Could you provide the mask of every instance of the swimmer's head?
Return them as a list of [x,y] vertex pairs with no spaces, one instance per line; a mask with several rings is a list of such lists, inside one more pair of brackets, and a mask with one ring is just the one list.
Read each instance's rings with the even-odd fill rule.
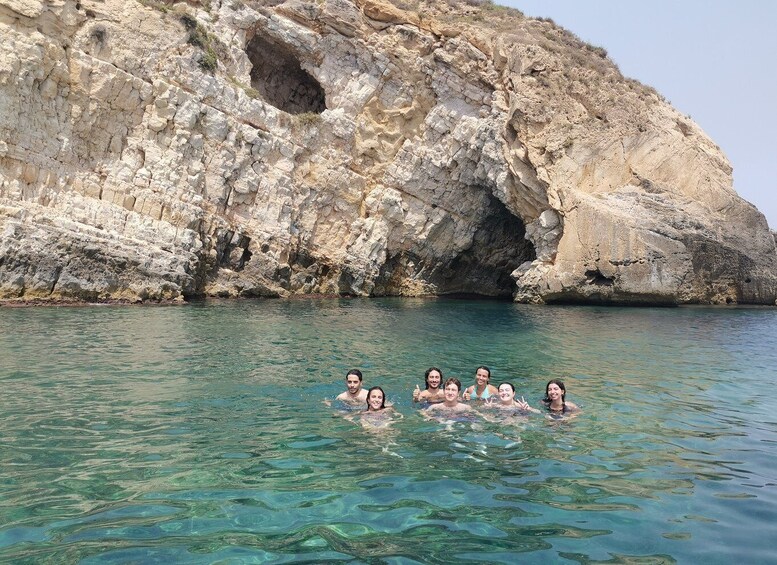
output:
[[439,389],[442,383],[443,375],[440,369],[436,367],[430,367],[425,373],[425,382],[427,391],[430,387],[430,385],[434,388]]
[[557,379],[551,379],[546,385],[546,393],[543,402],[549,403],[551,402],[560,395],[562,404],[565,400],[565,388],[564,384],[561,380]]
[[367,409],[369,410],[376,411],[385,408],[385,393],[380,386],[374,386],[368,390],[367,399]]
[[446,380],[444,388],[447,390],[450,388],[456,387],[456,395],[461,391],[461,381],[455,377],[451,377],[451,378]]
[[445,400],[448,402],[452,402],[456,400],[461,390],[461,385],[460,381],[456,378],[448,378],[445,382],[444,386],[444,390]]
[[498,389],[498,394],[500,398],[503,402],[509,402],[514,399],[515,393],[515,389],[513,384],[509,382],[504,382],[499,384]]
[[353,395],[359,392],[361,388],[362,378],[362,373],[357,369],[353,369],[347,373],[346,378],[346,385],[349,393]]
[[483,385],[488,384],[490,377],[491,372],[489,368],[485,366],[481,366],[476,369],[476,383]]

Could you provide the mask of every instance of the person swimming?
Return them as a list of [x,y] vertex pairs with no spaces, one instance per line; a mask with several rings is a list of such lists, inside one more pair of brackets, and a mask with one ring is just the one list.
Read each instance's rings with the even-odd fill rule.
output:
[[494,386],[489,384],[491,373],[490,369],[486,366],[481,366],[476,369],[475,379],[476,383],[465,389],[462,396],[464,401],[475,400],[486,400],[492,396],[496,396],[498,391]]
[[425,371],[425,390],[421,391],[418,384],[413,392],[413,402],[439,403],[444,402],[445,398],[444,391],[442,387],[443,375],[440,369],[436,367],[431,367]]
[[336,399],[337,400],[352,406],[362,405],[367,401],[368,393],[362,386],[363,376],[360,370],[356,369],[352,369],[347,374],[345,379],[347,390],[337,396]]
[[502,410],[508,410],[519,411],[525,413],[531,412],[540,413],[538,409],[531,407],[522,396],[520,400],[515,399],[515,386],[510,382],[504,382],[499,384],[497,388],[498,392],[498,400],[489,399],[486,405],[490,407],[495,407]]
[[580,412],[580,409],[575,403],[565,401],[565,396],[566,390],[563,381],[556,379],[551,379],[546,385],[546,391],[545,396],[541,401],[551,415],[557,417],[563,415]]
[[404,417],[393,409],[391,403],[387,404],[384,390],[379,386],[374,386],[367,391],[366,408],[360,414],[360,422],[362,426],[369,429],[382,428],[387,428],[396,417],[400,418]]
[[379,386],[374,386],[367,391],[366,404],[366,412],[379,412],[387,409],[385,402],[385,391]]
[[451,415],[457,415],[473,411],[473,407],[459,401],[459,393],[461,389],[461,384],[459,380],[455,378],[449,378],[445,381],[444,388],[444,394],[445,398],[444,402],[433,404],[424,410],[425,415],[429,415],[435,417],[447,417]]

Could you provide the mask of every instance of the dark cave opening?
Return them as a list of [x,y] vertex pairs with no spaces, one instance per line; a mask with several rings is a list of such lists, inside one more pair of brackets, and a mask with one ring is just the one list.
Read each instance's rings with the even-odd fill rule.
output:
[[216,238],[216,243],[215,247],[217,260],[215,266],[217,269],[222,267],[231,269],[237,272],[242,271],[253,255],[249,248],[251,242],[251,238],[228,229],[220,229],[214,234]]
[[608,277],[604,275],[598,270],[589,270],[584,273],[587,279],[587,284],[592,285],[610,287],[614,285],[614,280],[612,277]]
[[416,272],[423,271],[422,279],[436,288],[435,295],[453,298],[512,298],[516,287],[512,272],[524,262],[535,260],[536,254],[533,244],[525,238],[526,232],[525,225],[521,218],[513,214],[498,200],[492,197],[482,215],[469,249],[452,258],[431,258],[423,248],[390,256],[384,265],[375,287],[375,294],[393,294],[395,282],[401,279],[408,263],[415,264]]
[[436,282],[439,294],[452,295],[474,295],[494,297],[512,297],[515,290],[515,282],[510,274],[524,262],[537,258],[533,244],[525,238],[526,231],[524,222],[505,207],[503,203],[492,197],[474,236],[472,246],[466,251],[453,259],[447,266],[444,278]]
[[318,81],[302,68],[298,59],[289,47],[257,35],[247,45],[247,54],[252,64],[251,85],[263,99],[277,108],[290,114],[321,113],[326,109],[325,93]]

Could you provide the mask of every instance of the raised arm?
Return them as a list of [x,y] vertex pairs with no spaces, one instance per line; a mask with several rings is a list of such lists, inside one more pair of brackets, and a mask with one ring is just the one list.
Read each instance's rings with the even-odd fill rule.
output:
[[536,413],[541,413],[541,411],[535,408],[530,406],[525,400],[523,396],[522,396],[520,400],[516,400],[516,403],[520,409],[526,411]]

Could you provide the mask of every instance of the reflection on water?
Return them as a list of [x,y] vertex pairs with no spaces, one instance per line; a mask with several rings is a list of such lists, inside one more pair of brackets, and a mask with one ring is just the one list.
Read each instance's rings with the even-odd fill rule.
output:
[[[628,562],[643,558],[651,563],[775,563],[777,554],[769,532],[777,517],[777,476],[773,455],[777,446],[777,400],[769,391],[777,379],[777,311],[766,309],[663,309],[545,308],[497,302],[391,299],[213,302],[180,307],[0,309],[0,381],[4,395],[0,437],[0,561],[108,563],[226,563],[347,561],[401,563],[512,562]],[[536,404],[548,379],[561,376],[584,414],[574,420],[553,422],[541,416],[453,422],[428,421],[412,406],[411,392],[432,364],[470,385],[480,364],[492,366],[494,381],[511,380],[520,395]],[[366,385],[380,384],[402,417],[384,428],[369,426],[322,402],[342,391],[344,374],[353,366],[364,370]]]

